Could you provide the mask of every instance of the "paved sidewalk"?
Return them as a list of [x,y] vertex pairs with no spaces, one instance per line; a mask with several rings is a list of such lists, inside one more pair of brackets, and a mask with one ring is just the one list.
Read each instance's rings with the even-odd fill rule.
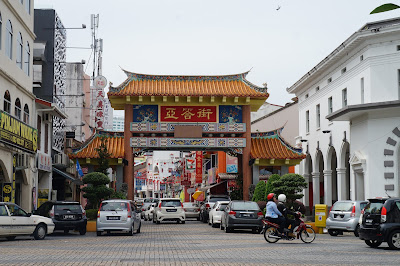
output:
[[249,231],[244,230],[227,233],[197,221],[187,221],[186,224],[164,223],[158,225],[151,222],[142,222],[142,232],[133,236],[128,236],[121,234],[104,235],[98,238],[93,232],[81,237],[77,232],[66,235],[59,233],[47,237],[42,241],[37,241],[24,237],[14,241],[0,240],[0,265],[165,265],[327,265],[399,265],[400,251],[389,250],[386,243],[379,249],[371,249],[362,241],[350,234],[338,237],[332,237],[328,235],[318,235],[313,244],[304,244],[301,240],[289,241],[280,241],[274,244],[267,243],[261,234],[253,234]]

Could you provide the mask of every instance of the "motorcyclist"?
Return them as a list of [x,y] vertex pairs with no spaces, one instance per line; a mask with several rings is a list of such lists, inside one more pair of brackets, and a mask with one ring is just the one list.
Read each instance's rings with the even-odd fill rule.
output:
[[284,218],[285,218],[285,224],[284,228],[288,228],[290,224],[291,226],[289,230],[290,233],[293,233],[293,230],[295,226],[295,220],[291,219],[288,218],[287,215],[295,215],[295,213],[293,212],[285,206],[286,200],[286,195],[284,194],[280,194],[278,197],[278,202],[277,206],[278,210],[282,213]]
[[279,225],[278,231],[283,234],[285,227],[284,229],[285,223],[285,219],[282,214],[278,209],[276,204],[278,201],[275,197],[275,193],[270,193],[266,196],[268,201],[266,207],[266,213],[265,217],[270,221]]

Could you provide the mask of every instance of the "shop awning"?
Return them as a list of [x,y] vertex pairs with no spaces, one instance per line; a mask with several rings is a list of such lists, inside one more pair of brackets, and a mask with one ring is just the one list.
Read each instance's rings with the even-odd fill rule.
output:
[[52,169],[54,173],[55,173],[65,178],[65,179],[69,179],[70,180],[76,184],[79,185],[83,185],[83,182],[81,180],[77,179],[71,175],[60,170],[54,167]]
[[224,184],[225,183],[227,182],[225,181],[218,183],[208,186],[199,188],[199,189],[197,190],[206,192],[208,190],[217,186],[220,186]]
[[238,174],[221,173],[220,173],[218,175],[221,180],[235,180],[238,176]]

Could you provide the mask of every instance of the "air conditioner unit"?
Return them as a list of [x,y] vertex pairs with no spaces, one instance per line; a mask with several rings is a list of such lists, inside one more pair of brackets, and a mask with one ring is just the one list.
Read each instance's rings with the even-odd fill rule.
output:
[[56,164],[62,164],[62,155],[60,154],[55,154],[53,159],[53,163]]
[[69,166],[71,160],[69,158],[67,154],[63,153],[61,154],[62,158],[62,164],[68,166]]
[[73,139],[71,139],[67,138],[66,141],[66,148],[72,148],[73,146]]
[[51,123],[52,121],[52,115],[48,113],[44,113],[42,117],[42,122],[45,123]]
[[28,154],[22,153],[18,153],[16,157],[16,167],[22,168],[21,167],[25,168],[29,167],[29,162],[30,156]]

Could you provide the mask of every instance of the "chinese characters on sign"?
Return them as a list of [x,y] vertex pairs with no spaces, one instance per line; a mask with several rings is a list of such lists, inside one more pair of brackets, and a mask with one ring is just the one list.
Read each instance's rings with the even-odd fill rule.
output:
[[196,151],[196,183],[202,183],[203,169],[203,151]]
[[216,106],[161,106],[161,122],[172,122],[170,121],[177,122],[217,122],[217,117]]
[[96,94],[95,119],[95,127],[98,129],[104,129],[104,93],[103,89],[97,89]]
[[52,160],[51,156],[38,152],[37,154],[38,158],[37,156],[38,161],[37,166],[38,164],[37,168],[44,171],[51,172],[52,170]]

